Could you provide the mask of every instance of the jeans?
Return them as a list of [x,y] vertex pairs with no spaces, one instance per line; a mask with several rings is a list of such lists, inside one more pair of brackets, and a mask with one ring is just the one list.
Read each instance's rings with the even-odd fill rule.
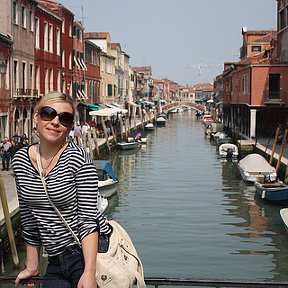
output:
[[50,257],[48,259],[48,264],[45,276],[44,277],[43,288],[76,288],[80,278],[84,271],[84,259],[83,254],[81,249],[78,245],[74,245],[76,246],[68,247],[65,251],[59,255]]
[[10,152],[6,151],[4,151],[2,157],[2,169],[5,170],[9,170],[10,158]]

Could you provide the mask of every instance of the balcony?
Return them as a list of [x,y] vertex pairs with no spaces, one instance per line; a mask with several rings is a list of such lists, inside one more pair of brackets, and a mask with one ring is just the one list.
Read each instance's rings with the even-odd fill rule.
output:
[[29,89],[17,88],[16,91],[15,95],[14,93],[14,98],[32,99],[37,99],[41,97],[39,96],[43,96],[38,93],[38,89]]

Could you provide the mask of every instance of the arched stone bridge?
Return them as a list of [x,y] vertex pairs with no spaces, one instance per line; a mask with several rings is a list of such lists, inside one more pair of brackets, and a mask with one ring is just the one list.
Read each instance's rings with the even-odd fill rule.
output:
[[191,102],[185,101],[178,101],[176,102],[170,103],[162,106],[162,111],[167,111],[172,110],[178,107],[190,107],[195,110],[200,112],[204,112],[205,110],[205,106]]

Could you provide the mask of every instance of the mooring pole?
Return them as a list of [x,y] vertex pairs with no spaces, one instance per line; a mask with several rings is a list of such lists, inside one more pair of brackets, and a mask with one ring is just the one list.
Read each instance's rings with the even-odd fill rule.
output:
[[15,240],[12,225],[9,210],[7,200],[4,183],[3,181],[2,174],[0,174],[0,196],[3,209],[4,217],[7,231],[10,245],[11,251],[13,257],[13,261],[16,267],[19,267],[19,260],[15,242]]

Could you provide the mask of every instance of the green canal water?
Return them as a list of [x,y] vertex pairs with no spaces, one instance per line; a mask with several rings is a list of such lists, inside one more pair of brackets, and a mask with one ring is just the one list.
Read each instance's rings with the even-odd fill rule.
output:
[[[273,205],[255,197],[254,187],[245,184],[241,179],[236,163],[219,161],[217,153],[217,147],[204,136],[203,124],[196,120],[193,110],[177,114],[173,114],[168,120],[166,127],[159,127],[148,135],[148,144],[135,151],[114,151],[109,157],[120,180],[118,193],[110,201],[107,217],[117,220],[126,228],[134,242],[143,263],[146,277],[188,277],[199,278],[256,279],[287,280],[288,262],[288,233],[282,223],[279,213],[282,206]],[[5,259],[6,271],[15,275],[16,271],[11,272],[9,260]],[[23,258],[23,253],[21,248],[19,257]],[[45,267],[45,258],[42,263]]]

